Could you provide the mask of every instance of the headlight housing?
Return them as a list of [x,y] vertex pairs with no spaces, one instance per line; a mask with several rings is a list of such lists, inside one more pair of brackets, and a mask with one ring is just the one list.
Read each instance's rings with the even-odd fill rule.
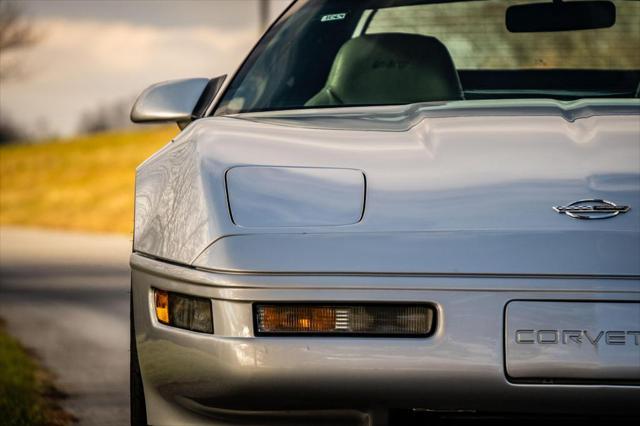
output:
[[154,293],[156,317],[160,323],[174,327],[204,333],[213,333],[213,323],[211,299],[203,298],[155,289]]

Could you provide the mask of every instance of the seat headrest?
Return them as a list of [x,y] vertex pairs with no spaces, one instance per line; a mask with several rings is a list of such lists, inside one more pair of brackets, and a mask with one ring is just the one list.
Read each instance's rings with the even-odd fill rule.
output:
[[336,56],[324,88],[306,103],[311,106],[345,104],[395,104],[434,101],[459,100],[463,98],[461,84],[452,59],[446,47],[437,38],[420,35],[397,33],[382,33],[356,37],[343,44]]

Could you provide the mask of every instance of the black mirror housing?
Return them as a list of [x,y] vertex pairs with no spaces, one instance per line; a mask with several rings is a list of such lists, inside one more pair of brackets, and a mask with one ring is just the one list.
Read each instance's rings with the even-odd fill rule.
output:
[[201,118],[205,116],[209,107],[210,107],[213,101],[220,90],[226,79],[227,75],[226,74],[210,79],[205,87],[201,96],[196,104],[194,108],[193,115],[193,119]]

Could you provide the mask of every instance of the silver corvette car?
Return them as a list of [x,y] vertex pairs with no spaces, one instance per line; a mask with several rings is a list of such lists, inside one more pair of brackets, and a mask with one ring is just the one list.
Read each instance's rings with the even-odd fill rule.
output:
[[483,419],[519,421],[635,418],[640,398],[640,1],[555,1],[303,0],[294,2],[269,29],[232,77],[200,78],[163,82],[142,92],[130,115],[135,122],[176,121],[183,131],[137,169],[131,295],[131,389],[133,425],[299,425],[304,424],[407,425]]

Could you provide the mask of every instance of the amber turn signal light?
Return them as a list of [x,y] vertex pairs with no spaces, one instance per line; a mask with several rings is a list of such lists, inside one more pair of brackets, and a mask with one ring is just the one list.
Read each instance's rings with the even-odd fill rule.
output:
[[156,314],[158,321],[164,324],[169,324],[169,296],[168,292],[159,290],[155,290],[155,304]]

